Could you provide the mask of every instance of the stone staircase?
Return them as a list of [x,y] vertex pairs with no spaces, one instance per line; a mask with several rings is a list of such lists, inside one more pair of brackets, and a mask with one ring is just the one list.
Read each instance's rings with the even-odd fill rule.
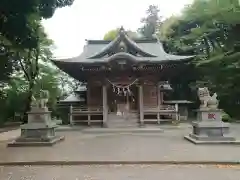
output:
[[138,114],[136,113],[129,113],[127,117],[123,116],[119,116],[115,114],[117,113],[111,113],[108,115],[108,119],[107,124],[109,128],[130,128],[137,127],[139,126],[138,119]]

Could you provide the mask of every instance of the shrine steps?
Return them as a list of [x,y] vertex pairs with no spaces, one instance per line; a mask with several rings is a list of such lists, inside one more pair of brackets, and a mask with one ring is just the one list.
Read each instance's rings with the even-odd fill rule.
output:
[[139,127],[138,118],[138,114],[134,113],[127,113],[129,114],[125,116],[123,115],[124,116],[119,116],[115,114],[112,113],[108,115],[107,127],[108,126],[110,128],[126,128]]

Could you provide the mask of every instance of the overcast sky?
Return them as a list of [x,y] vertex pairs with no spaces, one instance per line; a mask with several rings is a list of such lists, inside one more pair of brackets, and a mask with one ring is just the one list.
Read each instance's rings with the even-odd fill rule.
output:
[[105,33],[112,29],[122,26],[126,29],[136,30],[140,25],[140,19],[145,16],[145,12],[149,5],[153,4],[159,6],[161,12],[160,13],[161,16],[168,17],[174,14],[179,14],[183,7],[188,4],[192,2],[192,0],[123,0],[76,0],[72,6],[63,8],[57,10],[52,18],[44,21],[43,22],[45,29],[51,39],[53,39],[56,47],[56,49],[54,53],[55,57],[71,57],[79,55],[82,51],[83,46],[85,43],[85,39],[102,39]]

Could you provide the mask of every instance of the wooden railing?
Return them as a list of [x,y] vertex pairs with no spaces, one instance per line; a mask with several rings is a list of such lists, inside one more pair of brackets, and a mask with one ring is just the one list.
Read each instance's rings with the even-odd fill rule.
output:
[[[70,107],[70,111],[69,116],[71,125],[72,124],[83,123],[88,123],[86,124],[90,125],[93,123],[102,123],[103,121],[103,108],[102,106],[94,107],[80,106],[82,107]],[[143,110],[143,114],[144,118],[143,121],[147,123],[148,122],[155,122],[159,124],[160,124],[161,121],[170,121],[173,119],[178,120],[176,121],[180,120],[179,115],[179,111],[175,109],[175,106],[169,105],[162,105],[158,107],[156,106],[151,106],[147,105],[149,106],[144,106]],[[165,116],[164,120],[163,117],[161,120],[161,116]],[[81,118],[82,116],[83,118],[82,120]],[[165,118],[168,117],[170,118]],[[79,119],[80,116],[80,120]]]
[[[91,123],[101,123],[103,120],[102,121],[103,109],[101,106],[97,107],[93,107],[81,106],[79,107],[70,107],[70,111],[69,115],[70,120],[70,124],[84,123],[88,123],[86,124],[91,125]],[[82,118],[85,117],[86,119],[77,120],[76,118]],[[93,117],[96,117],[97,115],[97,120],[96,118],[94,119]],[[100,116],[101,118],[99,118]]]
[[159,107],[157,106],[144,106],[144,112],[149,112],[147,111],[152,112],[161,112],[170,111],[168,112],[172,111],[174,112],[175,111],[176,113],[176,110],[174,106],[168,105],[160,105]]
[[75,113],[89,113],[92,114],[90,113],[102,112],[103,111],[103,107],[99,106],[100,107],[91,107],[83,106],[81,107],[72,107],[72,112]]
[[[161,121],[169,121],[169,119],[162,119],[161,118],[162,115],[170,117],[170,119],[173,119],[173,117],[175,117],[174,120],[175,118],[178,122],[179,118],[179,114],[178,110],[176,110],[175,106],[167,105],[160,105],[159,107],[155,106],[144,106],[144,110],[143,114],[144,116],[144,121],[149,122],[147,121],[153,122],[157,122],[159,125]],[[145,118],[147,116],[152,116],[156,118]]]

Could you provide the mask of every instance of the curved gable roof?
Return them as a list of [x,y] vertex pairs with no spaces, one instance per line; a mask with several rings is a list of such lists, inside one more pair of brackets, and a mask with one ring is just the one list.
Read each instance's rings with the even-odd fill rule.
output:
[[94,63],[107,63],[114,55],[109,56],[111,57],[105,57],[108,53],[113,51],[122,41],[127,45],[134,49],[136,51],[137,51],[140,56],[135,56],[129,53],[128,53],[131,57],[136,59],[136,61],[143,62],[161,63],[169,61],[173,61],[186,60],[193,58],[195,56],[182,56],[174,55],[166,53],[161,42],[156,39],[143,39],[133,40],[129,38],[123,29],[120,29],[118,36],[112,41],[96,40],[88,40],[88,43],[84,46],[83,51],[79,56],[70,58],[60,59],[55,59],[53,60],[55,64],[58,64],[58,62],[69,63],[91,64]]
[[126,43],[128,45],[135,50],[141,55],[145,57],[157,57],[157,56],[153,54],[146,51],[140,47],[139,47],[137,43],[136,43],[128,37],[126,33],[122,27],[119,31],[118,36],[106,46],[100,51],[92,56],[88,57],[89,59],[102,58],[110,52],[122,42]]

